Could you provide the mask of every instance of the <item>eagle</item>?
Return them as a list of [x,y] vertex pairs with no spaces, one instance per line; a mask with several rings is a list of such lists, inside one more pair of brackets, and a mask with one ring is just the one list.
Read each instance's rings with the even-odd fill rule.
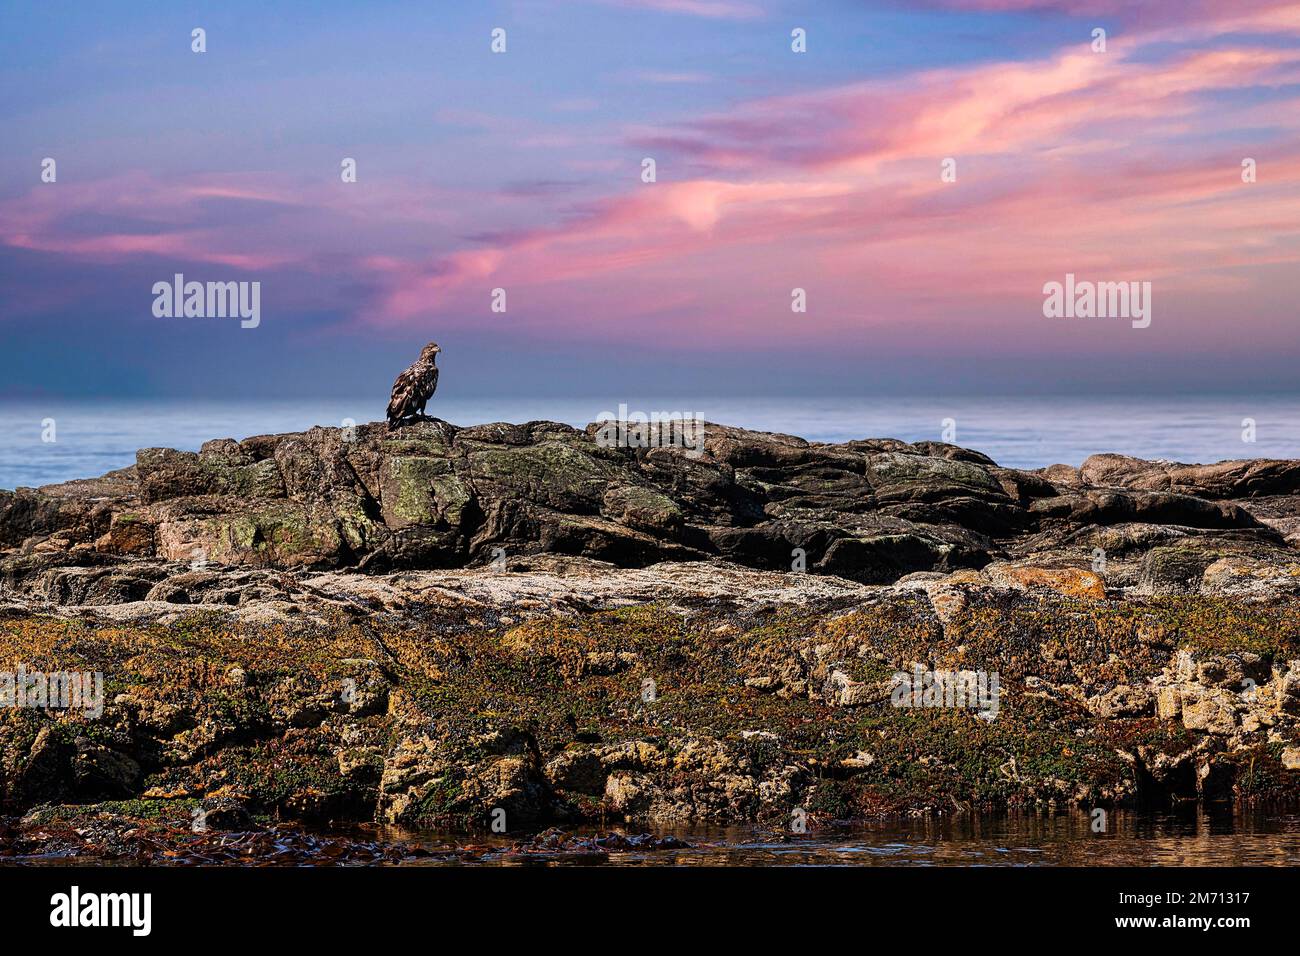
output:
[[425,406],[436,389],[439,371],[435,364],[436,355],[440,352],[440,346],[431,342],[423,348],[417,361],[399,375],[394,383],[387,409],[388,428],[393,428],[406,419],[424,418]]

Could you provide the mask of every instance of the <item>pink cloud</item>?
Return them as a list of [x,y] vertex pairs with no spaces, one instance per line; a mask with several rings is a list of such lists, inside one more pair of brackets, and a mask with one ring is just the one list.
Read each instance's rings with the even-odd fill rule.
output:
[[1176,20],[1183,23],[1208,20],[1217,21],[1259,13],[1265,13],[1294,6],[1294,0],[1239,0],[1229,5],[1217,0],[1146,0],[1138,5],[1129,0],[934,0],[931,5],[956,10],[993,12],[1051,11],[1075,16],[1096,15],[1110,15],[1143,19]]
[[[1202,345],[1215,339],[1214,315],[1262,288],[1267,269],[1300,265],[1300,105],[1287,89],[1300,81],[1300,51],[1236,35],[1211,49],[1185,49],[1164,27],[1144,34],[1128,33],[1104,55],[1092,54],[1083,39],[1035,61],[979,64],[740,102],[731,111],[633,131],[633,141],[658,158],[659,182],[643,185],[618,143],[566,165],[621,191],[575,203],[568,189],[461,189],[393,179],[347,187],[252,176],[165,183],[136,178],[107,183],[59,185],[58,204],[39,189],[0,207],[0,243],[84,259],[189,259],[251,269],[294,267],[325,276],[341,271],[373,297],[356,319],[374,325],[483,323],[493,287],[508,289],[512,327],[617,340],[649,330],[693,342],[739,337],[751,344],[911,335],[913,340],[982,342],[995,331],[1015,342],[1063,334],[1036,321],[1042,283],[1071,271],[1112,280],[1141,279],[1188,303],[1179,334]],[[1289,29],[1297,7],[1263,3],[1234,6],[1231,16],[1198,5],[1203,20],[1177,30]],[[276,227],[258,231],[210,220],[209,207],[226,201],[263,204]],[[486,133],[525,142],[542,134],[535,126],[513,131],[491,116],[456,114]],[[78,230],[68,213],[78,211],[133,220],[133,229]],[[795,285],[809,289],[810,314],[793,317],[788,296]],[[1242,183],[1239,163],[1246,154],[1259,160],[1259,182]],[[940,182],[942,158],[957,158],[958,182]],[[1241,90],[1269,96],[1239,107]]]
[[[1294,100],[1227,111],[1220,97],[1238,91],[1283,90],[1300,80],[1300,51],[1238,41],[1231,47],[1146,54],[1145,41],[1128,42],[1100,56],[1077,43],[1037,62],[976,65],[739,104],[732,112],[638,134],[636,141],[658,157],[661,181],[582,208],[556,227],[499,232],[490,239],[498,255],[490,279],[519,290],[545,314],[587,310],[656,317],[659,329],[693,333],[707,314],[710,334],[743,334],[753,343],[789,335],[789,312],[781,303],[793,285],[817,284],[821,311],[799,325],[804,336],[840,334],[907,314],[910,321],[942,326],[960,315],[993,309],[995,326],[1033,319],[1042,283],[1067,271],[1150,281],[1199,307],[1254,287],[1263,268],[1300,264],[1293,224],[1300,211],[1300,115]],[[429,315],[483,307],[482,277],[460,269],[441,273],[440,302],[425,300]],[[1267,176],[1254,185],[1241,182],[1240,156],[1217,145],[1228,134],[1256,137],[1258,124],[1273,127],[1268,140],[1244,147],[1242,155],[1262,153]],[[689,290],[692,308],[666,315],[660,289]],[[673,183],[676,157],[716,173]],[[940,183],[939,160],[958,158],[958,183]],[[657,290],[643,299],[625,294],[633,283]],[[1204,316],[1190,333],[1211,335]],[[390,295],[414,302],[399,285]]]
[[916,157],[1042,151],[1087,131],[1090,137],[1131,120],[1147,120],[1146,138],[1198,112],[1200,99],[1215,93],[1300,82],[1300,49],[1243,48],[1188,52],[1166,63],[1133,62],[1133,48],[1113,50],[1103,55],[1075,49],[1038,62],[997,64],[957,70],[928,71],[899,80],[855,84],[742,105],[726,115],[705,118],[659,132],[641,132],[635,141],[649,149],[664,149],[725,170],[756,170],[784,166],[823,172],[854,171],[869,174],[885,163]]

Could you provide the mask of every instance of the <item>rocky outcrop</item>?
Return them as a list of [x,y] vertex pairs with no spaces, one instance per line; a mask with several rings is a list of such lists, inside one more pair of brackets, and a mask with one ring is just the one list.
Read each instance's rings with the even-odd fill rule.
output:
[[1164,461],[1147,461],[1114,454],[1102,454],[1089,457],[1080,468],[1080,476],[1087,484],[1160,492],[1182,493],[1212,499],[1232,499],[1300,493],[1300,461],[1253,459],[1220,462],[1212,465],[1186,464]]
[[[431,421],[390,432],[378,426],[211,442],[198,453],[146,449],[134,467],[90,481],[0,494],[0,670],[98,672],[107,687],[102,714],[31,705],[0,709],[0,799],[9,810],[104,801],[192,808],[205,825],[241,819],[361,820],[525,832],[556,822],[587,820],[818,822],[969,807],[1130,805],[1300,796],[1300,506],[1289,461],[1182,466],[1105,456],[1031,472],[1002,468],[981,454],[943,444],[866,440],[831,445],[710,425],[700,455],[678,448],[604,448],[587,432],[552,423],[461,428]],[[996,707],[947,705],[942,684],[929,704],[899,705],[900,674],[998,681]]]
[[[391,431],[380,425],[208,442],[198,453],[144,448],[133,467],[97,479],[0,494],[0,571],[9,590],[61,604],[114,604],[145,599],[189,603],[234,601],[230,587],[213,587],[212,568],[385,571],[476,566],[538,553],[566,554],[637,568],[661,561],[723,559],[758,569],[800,570],[884,585],[913,572],[979,569],[1000,561],[1066,564],[1099,572],[1108,585],[1167,591],[1247,587],[1252,581],[1289,576],[1297,553],[1287,537],[1300,520],[1290,495],[1300,463],[1260,461],[1191,466],[1094,455],[1079,470],[1060,465],[1034,472],[1002,468],[979,453],[940,443],[869,440],[827,444],[715,425],[705,426],[702,447],[602,447],[595,424],[584,431],[549,422],[462,428],[434,420]],[[267,575],[249,575],[239,581],[267,586]]]
[[[0,711],[0,800],[11,811],[103,801],[184,813],[217,827],[222,819],[361,820],[522,833],[563,821],[754,822],[775,826],[964,808],[1126,806],[1300,797],[1300,598],[1258,602],[1194,595],[1106,596],[1085,574],[1011,567],[912,574],[891,586],[693,561],[626,570],[584,559],[534,558],[507,567],[366,575],[326,571],[301,590],[282,603],[180,607],[124,624],[99,607],[56,619],[13,610],[0,620],[0,670],[102,672],[105,686],[102,714],[70,708],[14,707]],[[899,697],[896,689],[918,671],[997,680],[994,703]]]

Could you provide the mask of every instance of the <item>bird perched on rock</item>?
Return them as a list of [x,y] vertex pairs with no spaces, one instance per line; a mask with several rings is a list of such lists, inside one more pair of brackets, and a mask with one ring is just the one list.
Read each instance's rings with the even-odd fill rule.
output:
[[407,418],[415,419],[425,417],[425,405],[436,389],[439,373],[434,361],[441,348],[435,343],[429,343],[423,348],[417,361],[398,376],[393,386],[387,410],[388,427],[393,428]]

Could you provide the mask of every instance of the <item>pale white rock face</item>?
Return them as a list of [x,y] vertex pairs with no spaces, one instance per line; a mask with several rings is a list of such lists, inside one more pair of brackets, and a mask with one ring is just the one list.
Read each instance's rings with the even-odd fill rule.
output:
[[[670,562],[629,570],[589,559],[540,556],[515,562],[516,570],[498,571],[491,568],[409,571],[374,576],[351,571],[296,573],[287,589],[283,573],[273,571],[209,568],[200,584],[205,590],[226,600],[190,604],[151,600],[93,605],[44,605],[55,614],[72,617],[88,614],[119,622],[158,620],[172,621],[199,609],[246,622],[323,621],[330,612],[364,615],[405,612],[424,606],[459,606],[468,610],[509,609],[515,621],[546,614],[607,609],[657,602],[729,599],[752,605],[866,600],[883,589],[831,576],[760,571],[733,565],[697,562]],[[177,577],[193,583],[195,573],[177,569]]]

